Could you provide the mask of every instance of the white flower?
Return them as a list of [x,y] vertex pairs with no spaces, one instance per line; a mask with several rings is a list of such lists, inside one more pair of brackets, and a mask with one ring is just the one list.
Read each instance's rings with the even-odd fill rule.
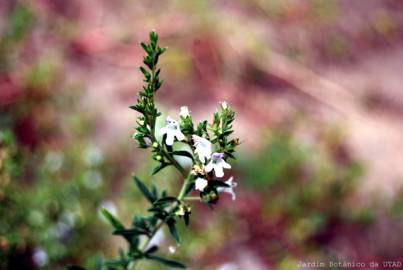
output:
[[172,254],[176,252],[176,247],[171,245],[168,247],[170,253]]
[[218,187],[217,190],[220,193],[224,192],[227,193],[231,194],[232,198],[232,200],[234,200],[236,199],[236,195],[233,189],[234,188],[238,185],[237,184],[236,182],[233,182],[233,177],[231,177],[226,181],[224,182],[230,187]]
[[223,108],[224,110],[228,108],[227,102],[224,101],[222,102],[221,103],[222,110]]
[[174,142],[175,136],[178,141],[183,141],[185,138],[184,134],[181,131],[179,127],[178,122],[173,119],[169,116],[168,116],[166,120],[166,126],[160,129],[161,135],[165,135],[166,133],[166,144],[170,146],[172,146]]
[[211,172],[214,168],[215,176],[219,178],[220,178],[224,176],[223,168],[230,169],[231,167],[231,165],[229,164],[223,159],[224,155],[223,153],[213,153],[211,157],[211,158],[210,162],[206,165],[205,170],[207,172]]
[[208,181],[206,179],[202,178],[197,178],[195,182],[195,188],[196,190],[203,191],[208,184]]
[[180,109],[180,116],[184,118],[187,118],[185,117],[190,116],[190,112],[187,106],[182,106]]
[[200,161],[203,163],[204,163],[208,160],[206,159],[210,159],[212,152],[212,146],[211,142],[204,138],[200,137],[196,135],[193,135],[192,137],[195,143],[194,142],[195,149],[195,153],[197,153]]
[[36,265],[42,267],[48,264],[49,260],[48,255],[42,248],[36,248],[33,254],[33,260]]

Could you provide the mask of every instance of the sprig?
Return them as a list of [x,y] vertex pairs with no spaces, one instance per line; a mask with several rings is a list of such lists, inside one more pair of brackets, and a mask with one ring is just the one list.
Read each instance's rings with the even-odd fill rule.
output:
[[[133,138],[137,141],[140,148],[151,148],[152,158],[159,163],[153,170],[152,174],[156,174],[166,167],[174,166],[183,178],[182,185],[176,196],[168,194],[165,190],[160,191],[155,184],[149,187],[136,176],[133,176],[134,183],[150,204],[146,216],[134,216],[131,225],[127,227],[116,217],[103,208],[101,212],[105,218],[114,228],[113,234],[121,237],[126,240],[128,247],[126,251],[119,250],[119,259],[106,260],[99,264],[98,270],[122,270],[135,269],[141,260],[151,260],[173,268],[187,268],[183,263],[158,255],[159,246],[149,244],[158,231],[165,227],[177,244],[182,241],[177,229],[178,222],[182,222],[189,227],[192,209],[188,202],[201,202],[210,205],[217,202],[222,192],[229,192],[234,196],[232,178],[224,182],[217,178],[223,177],[223,168],[227,169],[231,166],[225,161],[229,158],[234,158],[235,147],[239,144],[239,139],[229,138],[233,131],[232,124],[235,118],[235,113],[226,103],[222,103],[220,111],[215,113],[211,125],[205,120],[195,126],[189,110],[185,105],[180,109],[180,123],[168,116],[166,120],[166,126],[156,131],[156,119],[162,115],[155,106],[155,97],[162,84],[158,63],[159,57],[167,50],[158,46],[158,34],[151,31],[148,43],[140,43],[146,54],[143,60],[144,65],[139,67],[144,77],[145,84],[139,92],[137,103],[130,107],[140,113],[136,121],[137,125]],[[193,164],[190,170],[183,168],[176,160],[176,156],[182,156],[190,159]],[[179,141],[188,145],[189,150],[174,150],[173,144]],[[189,196],[195,190],[199,190],[199,197]],[[162,136],[162,140],[157,140],[157,133]],[[81,269],[75,265],[69,269]]]

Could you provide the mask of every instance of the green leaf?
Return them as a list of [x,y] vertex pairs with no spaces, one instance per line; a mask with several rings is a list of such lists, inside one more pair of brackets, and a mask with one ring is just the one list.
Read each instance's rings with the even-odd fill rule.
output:
[[224,182],[216,180],[209,180],[208,183],[209,186],[212,187],[230,187],[229,185]]
[[158,249],[158,246],[156,245],[154,245],[152,246],[143,253],[147,256],[149,254],[155,253]]
[[114,231],[113,234],[115,235],[128,236],[133,237],[131,236],[144,235],[148,235],[149,233],[148,231],[136,228],[132,228],[130,229],[119,229]]
[[122,223],[108,211],[104,208],[101,208],[101,212],[102,214],[108,221],[116,230],[124,229],[124,227]]
[[96,255],[95,264],[95,270],[104,270],[107,268],[104,268],[104,261],[102,257],[98,255],[97,257]]
[[175,151],[171,153],[174,155],[184,156],[189,158],[193,160],[194,159],[192,154],[186,151]]
[[111,267],[116,266],[125,267],[131,262],[127,259],[123,259],[117,260],[119,259],[115,259],[113,260],[109,260],[105,262],[106,265]]
[[158,191],[155,185],[153,185],[152,188],[151,192],[153,196],[153,197],[157,199],[158,197]]
[[67,268],[69,270],[87,270],[85,268],[75,265],[68,265]]
[[148,200],[151,204],[152,203],[155,201],[155,198],[152,193],[150,193],[148,189],[145,185],[140,179],[135,176],[133,178],[138,188],[142,193]]
[[144,113],[144,110],[142,109],[137,105],[133,105],[129,107],[129,108],[139,112],[142,113]]
[[157,43],[158,39],[158,36],[156,32],[155,31],[151,31],[149,35],[149,36],[151,43]]
[[161,198],[154,202],[154,205],[169,203],[178,201],[179,200],[175,197],[170,196],[162,198]]
[[153,169],[152,174],[153,175],[157,174],[157,173],[166,167],[170,165],[169,163],[160,163],[158,166]]
[[141,46],[144,50],[145,51],[149,54],[153,53],[152,52],[152,51],[149,47],[149,46],[142,42],[140,44]]
[[177,243],[179,244],[180,242],[180,238],[178,233],[176,229],[175,223],[176,223],[174,219],[172,218],[170,219],[166,222],[166,223],[172,236]]
[[176,268],[186,269],[186,266],[183,264],[177,261],[172,260],[168,259],[153,255],[149,255],[145,258],[156,261],[169,267]]
[[144,67],[140,66],[139,68],[142,73],[147,77],[148,76],[150,76],[150,74]]
[[190,222],[190,212],[185,212],[184,217],[183,215],[184,221],[186,226],[188,226]]

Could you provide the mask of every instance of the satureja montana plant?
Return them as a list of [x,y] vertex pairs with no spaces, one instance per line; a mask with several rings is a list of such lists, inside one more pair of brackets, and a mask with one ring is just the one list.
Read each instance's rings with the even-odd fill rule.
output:
[[[120,258],[111,260],[106,260],[99,264],[99,269],[135,269],[140,260],[152,260],[174,268],[186,268],[184,264],[157,255],[158,246],[152,244],[152,240],[158,231],[166,225],[175,242],[180,243],[180,237],[176,228],[176,224],[180,219],[188,226],[192,209],[188,202],[201,202],[210,205],[217,202],[221,193],[229,193],[235,200],[235,194],[233,189],[236,185],[232,177],[223,182],[224,169],[230,169],[231,165],[226,160],[234,157],[235,148],[239,143],[239,139],[230,137],[233,132],[232,124],[235,118],[235,114],[225,101],[221,103],[219,111],[214,113],[212,124],[206,120],[194,125],[188,106],[180,107],[179,122],[169,116],[166,119],[166,125],[158,130],[156,126],[157,118],[162,115],[155,106],[155,95],[163,83],[159,78],[160,70],[157,66],[159,57],[167,50],[158,46],[158,36],[156,32],[151,32],[149,36],[149,43],[140,43],[146,54],[143,62],[145,66],[141,66],[139,70],[143,73],[145,84],[139,94],[136,105],[129,107],[141,113],[137,120],[136,132],[132,137],[137,140],[140,148],[152,148],[152,158],[158,162],[152,173],[156,174],[166,167],[174,166],[183,178],[182,186],[176,196],[170,195],[165,191],[160,192],[154,184],[150,189],[137,177],[133,177],[138,188],[149,202],[148,216],[134,216],[131,226],[126,227],[113,215],[105,209],[100,210],[104,216],[114,228],[113,234],[121,236],[128,242],[128,251],[119,250]],[[192,160],[192,165],[190,169],[182,167],[177,160],[178,155]],[[174,150],[174,144],[187,144],[189,150]],[[199,192],[199,196],[189,196],[194,191]],[[69,269],[80,269],[74,266]]]

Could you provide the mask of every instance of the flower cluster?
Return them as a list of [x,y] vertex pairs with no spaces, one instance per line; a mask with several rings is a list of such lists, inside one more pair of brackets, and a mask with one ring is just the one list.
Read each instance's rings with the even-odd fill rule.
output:
[[[180,243],[180,237],[176,228],[177,221],[182,220],[188,227],[192,208],[189,204],[190,201],[198,201],[209,204],[216,203],[221,193],[229,193],[234,201],[236,199],[234,188],[236,184],[231,176],[226,182],[222,180],[226,170],[232,168],[227,159],[234,159],[235,148],[239,143],[239,139],[230,137],[233,132],[232,125],[235,118],[235,112],[223,101],[219,110],[215,112],[211,124],[206,120],[195,125],[188,107],[184,106],[180,108],[179,121],[169,116],[165,118],[165,126],[159,129],[156,125],[157,118],[161,115],[155,105],[155,94],[162,84],[159,78],[160,70],[157,66],[158,58],[166,50],[158,46],[158,35],[151,31],[149,44],[140,43],[146,54],[143,62],[145,66],[140,67],[140,71],[143,72],[145,85],[139,93],[137,104],[130,107],[140,113],[133,138],[137,141],[140,148],[149,148],[152,152],[152,158],[159,163],[153,170],[152,174],[156,174],[166,167],[175,167],[184,180],[177,196],[169,195],[166,190],[159,191],[155,184],[149,189],[138,177],[134,176],[135,184],[151,205],[146,216],[135,216],[130,227],[125,226],[110,212],[103,207],[102,213],[115,229],[114,234],[123,237],[128,243],[129,247],[127,252],[120,251],[120,259],[104,261],[102,269],[134,269],[141,260],[152,260],[173,268],[186,268],[182,263],[156,255],[159,248],[153,241],[165,224],[175,242]],[[193,161],[190,169],[183,167],[178,161],[179,156],[185,157]],[[189,195],[194,191],[199,193],[198,197]]]
[[191,156],[193,161],[192,174],[194,178],[195,189],[199,191],[202,200],[208,203],[213,203],[217,201],[218,197],[218,193],[226,192],[231,194],[234,201],[236,197],[233,189],[236,185],[232,177],[227,181],[224,182],[217,180],[224,177],[224,169],[230,169],[231,165],[225,160],[228,158],[233,158],[234,147],[239,144],[239,139],[228,139],[232,132],[232,123],[234,119],[234,113],[226,102],[222,102],[220,110],[214,114],[213,124],[209,124],[205,121],[199,124],[195,130],[190,112],[187,106],[180,107],[180,118],[179,122],[169,116],[166,119],[166,125],[160,129],[160,135],[163,135],[163,142],[167,147],[172,147],[175,142],[181,142],[189,145],[192,152],[182,152],[181,155]]

